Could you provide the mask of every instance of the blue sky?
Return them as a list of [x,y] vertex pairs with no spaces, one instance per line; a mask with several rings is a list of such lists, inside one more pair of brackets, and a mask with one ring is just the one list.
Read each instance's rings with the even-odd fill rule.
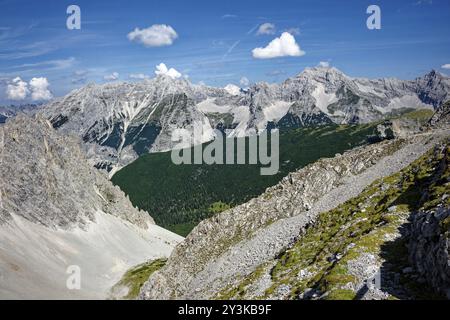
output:
[[[215,86],[223,86],[229,83],[239,84],[244,76],[250,83],[259,81],[278,82],[322,61],[336,67],[351,76],[378,77],[395,77],[412,80],[434,68],[445,74],[450,71],[440,67],[450,63],[450,0],[421,0],[371,1],[359,0],[333,1],[329,0],[263,1],[259,0],[195,1],[134,1],[62,1],[0,0],[0,104],[31,102],[34,92],[41,97],[30,84],[31,78],[45,78],[48,82],[32,82],[41,84],[40,89],[48,89],[53,96],[60,96],[89,82],[101,83],[116,79],[120,81],[137,81],[129,75],[142,75],[153,77],[156,65],[163,63],[169,68],[173,68],[194,83],[202,82]],[[255,58],[251,50],[265,47],[273,40],[280,37],[283,32],[289,32],[301,54],[263,59]],[[176,33],[165,46],[146,46],[136,38],[132,41],[128,35],[137,27],[141,31],[155,25],[165,25]],[[66,29],[66,9],[71,3],[81,7],[81,30]],[[7,87],[17,77],[21,78],[28,91],[25,99],[12,101],[6,94]],[[381,7],[381,30],[368,30],[366,9],[371,3]],[[271,23],[264,33],[258,32],[260,25]]]

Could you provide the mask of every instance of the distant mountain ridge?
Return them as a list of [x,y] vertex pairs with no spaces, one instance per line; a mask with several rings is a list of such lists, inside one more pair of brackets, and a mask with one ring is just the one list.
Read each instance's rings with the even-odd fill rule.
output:
[[16,105],[6,106],[0,106],[0,124],[5,123],[7,119],[13,117],[19,113],[24,113],[31,114],[35,112],[41,105],[39,104],[23,104],[25,105],[21,105],[15,106]]
[[111,175],[118,169],[133,161],[140,155],[145,153],[171,150],[174,146],[171,137],[174,130],[182,128],[192,132],[201,128],[203,135],[194,144],[202,143],[214,139],[214,129],[227,130],[228,137],[240,137],[258,133],[268,127],[299,127],[335,123],[341,124],[370,122],[413,109],[429,108],[433,109],[449,98],[450,79],[434,70],[427,74],[414,80],[352,78],[333,67],[317,67],[306,69],[295,77],[290,78],[279,84],[258,83],[245,90],[232,86],[218,88],[192,84],[187,79],[172,79],[165,75],[135,83],[112,83],[100,85],[90,84],[46,105],[41,111],[58,130],[77,135],[83,139],[91,163],[97,167],[109,171]]

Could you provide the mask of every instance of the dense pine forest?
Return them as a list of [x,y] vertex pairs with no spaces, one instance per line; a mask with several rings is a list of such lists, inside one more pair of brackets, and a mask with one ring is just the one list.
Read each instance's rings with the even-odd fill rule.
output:
[[153,153],[142,156],[134,162],[116,173],[112,179],[113,183],[119,186],[129,196],[132,203],[140,208],[149,212],[158,224],[182,235],[187,235],[198,222],[230,207],[243,203],[260,194],[268,187],[274,185],[290,172],[298,169],[323,157],[332,157],[337,153],[341,153],[356,146],[366,144],[375,133],[375,124],[367,125],[331,125],[313,128],[300,128],[281,131],[280,136],[280,168],[277,174],[264,176],[260,175],[260,165],[226,165],[188,164],[176,165],[171,162],[171,152]]

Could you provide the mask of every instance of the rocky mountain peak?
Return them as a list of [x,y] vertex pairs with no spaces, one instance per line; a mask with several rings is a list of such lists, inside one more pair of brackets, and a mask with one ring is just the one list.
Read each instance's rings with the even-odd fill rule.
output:
[[434,69],[431,70],[431,71],[424,75],[424,78],[433,78],[442,77],[442,74]]
[[312,76],[332,74],[339,75],[344,75],[344,73],[340,70],[335,67],[329,66],[317,66],[313,67],[309,67],[305,68],[302,72],[297,75],[297,77],[304,75],[310,75]]
[[441,81],[445,81],[446,77],[441,73],[433,69],[430,72],[421,77],[417,78],[417,80],[426,82],[427,84],[431,86],[431,85],[440,83]]

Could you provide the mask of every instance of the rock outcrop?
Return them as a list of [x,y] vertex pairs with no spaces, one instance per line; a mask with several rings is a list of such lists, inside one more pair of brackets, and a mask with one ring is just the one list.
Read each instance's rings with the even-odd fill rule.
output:
[[428,125],[431,127],[448,127],[450,124],[450,101],[447,101],[447,102],[441,105],[437,108],[435,113],[429,121]]
[[436,187],[429,192],[423,194],[423,202],[425,203],[421,209],[411,215],[411,234],[409,240],[409,258],[411,263],[421,278],[431,285],[434,289],[450,299],[450,192],[450,177],[449,172],[450,146],[446,145],[441,152],[442,156],[436,167],[437,172],[434,177],[433,183]]
[[94,220],[94,213],[100,210],[104,212],[129,221],[142,228],[154,223],[149,214],[133,207],[131,203],[120,189],[109,182],[104,175],[89,166],[80,148],[76,137],[66,137],[56,133],[49,121],[42,117],[33,118],[20,114],[0,128],[1,153],[0,158],[1,163],[0,172],[2,179],[0,183],[1,195],[0,218],[1,222],[9,221],[13,214],[47,227],[57,227],[67,229],[76,226],[81,227]]
[[[167,257],[175,246],[182,238],[155,225],[149,214],[135,208],[121,190],[110,182],[105,175],[89,165],[76,137],[62,136],[55,131],[49,121],[39,116],[18,115],[0,126],[0,298],[46,298],[105,298],[110,289],[127,269],[150,259]],[[80,270],[81,288],[72,290],[67,285],[71,265]]]

